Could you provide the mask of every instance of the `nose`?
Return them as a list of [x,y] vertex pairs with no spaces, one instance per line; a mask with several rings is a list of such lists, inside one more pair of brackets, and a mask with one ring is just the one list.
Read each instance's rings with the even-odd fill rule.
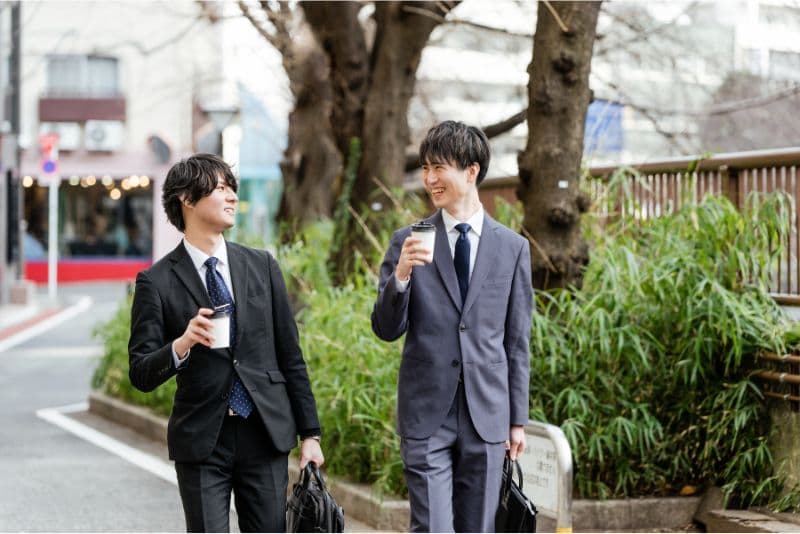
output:
[[422,175],[424,183],[430,185],[436,182],[436,175],[435,173],[428,169],[427,170],[423,170],[423,175]]

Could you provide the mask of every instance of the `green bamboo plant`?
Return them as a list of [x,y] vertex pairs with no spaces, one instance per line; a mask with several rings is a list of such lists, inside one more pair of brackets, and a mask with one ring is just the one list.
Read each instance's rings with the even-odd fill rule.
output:
[[782,241],[791,207],[786,196],[750,197],[741,213],[725,198],[708,197],[698,205],[688,203],[675,213],[640,221],[620,216],[597,231],[590,221],[587,226],[595,247],[580,291],[537,294],[539,309],[533,320],[531,343],[532,364],[531,409],[533,418],[561,425],[573,449],[576,466],[575,492],[582,497],[688,494],[710,485],[721,485],[730,503],[743,506],[778,502],[784,482],[768,448],[769,420],[761,392],[749,376],[758,350],[782,351],[786,320],[766,290],[779,251],[773,245]]

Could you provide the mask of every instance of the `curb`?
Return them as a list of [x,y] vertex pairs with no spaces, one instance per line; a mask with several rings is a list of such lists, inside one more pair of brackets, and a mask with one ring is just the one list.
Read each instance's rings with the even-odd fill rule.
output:
[[765,532],[769,533],[790,532],[800,532],[800,526],[796,523],[782,521],[782,517],[790,514],[781,514],[769,515],[750,510],[711,510],[709,514],[709,520],[706,526],[708,532]]
[[[380,531],[407,531],[409,523],[409,505],[407,500],[380,499],[371,492],[367,484],[356,484],[337,479],[326,474],[326,483],[337,502],[345,511],[346,517],[350,517]],[[133,405],[97,391],[92,391],[89,396],[89,411],[116,423],[130,428],[149,438],[167,444],[167,418],[154,414],[146,408]],[[299,480],[299,470],[295,462],[289,462],[289,492],[295,480]]]
[[[637,531],[657,529],[679,529],[691,524],[701,502],[702,496],[684,497],[625,499],[599,501],[582,499],[573,501],[573,530],[577,532],[594,531]],[[351,483],[326,475],[327,485],[346,515],[379,531],[407,531],[409,523],[409,504],[407,500],[391,499],[381,499],[373,493],[368,485]],[[89,397],[89,411],[119,424],[124,425],[152,439],[166,443],[167,418],[155,415],[146,408],[132,405],[94,390]],[[541,532],[555,532],[555,520],[539,515],[537,529]],[[290,487],[299,477],[299,471],[295,462],[289,462]]]

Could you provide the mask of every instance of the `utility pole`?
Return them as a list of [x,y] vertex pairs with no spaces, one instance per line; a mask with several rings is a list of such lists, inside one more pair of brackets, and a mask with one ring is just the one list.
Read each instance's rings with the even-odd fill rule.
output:
[[[17,138],[19,134],[19,116],[20,6],[18,1],[0,6],[0,62],[4,63],[8,60],[8,69],[0,69],[0,139],[0,305],[9,301],[9,289],[19,273],[20,239],[19,229],[21,208],[21,193],[19,189],[18,174],[19,159]],[[7,36],[1,32],[8,27],[10,32]],[[8,71],[8,79],[2,75]]]
[[10,35],[0,35],[0,61],[8,63],[8,79],[0,79],[0,94],[3,98],[0,108],[0,303],[5,303],[9,300],[27,302],[30,293],[21,282],[24,267],[22,222],[23,216],[23,196],[19,174],[20,153],[18,141],[21,128],[20,119],[21,25],[21,5],[19,1],[4,4],[0,13],[0,29],[10,27]]

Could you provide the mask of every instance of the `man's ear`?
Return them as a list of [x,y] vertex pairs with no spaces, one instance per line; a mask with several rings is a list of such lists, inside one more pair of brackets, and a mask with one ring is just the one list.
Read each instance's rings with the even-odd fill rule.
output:
[[477,177],[480,171],[480,164],[474,161],[467,169],[468,173],[469,183],[476,183]]

